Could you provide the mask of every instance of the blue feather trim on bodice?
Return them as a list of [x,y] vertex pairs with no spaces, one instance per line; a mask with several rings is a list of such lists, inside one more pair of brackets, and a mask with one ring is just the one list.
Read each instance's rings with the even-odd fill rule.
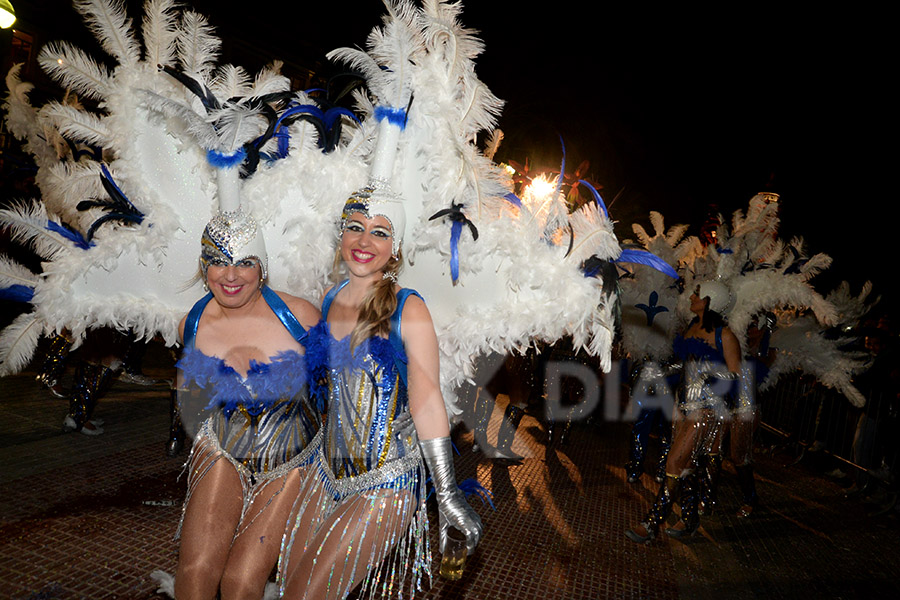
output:
[[176,365],[182,372],[185,385],[198,387],[210,395],[206,409],[221,408],[227,415],[242,406],[250,415],[258,415],[279,400],[297,397],[303,393],[307,380],[306,358],[295,350],[282,351],[265,362],[251,360],[247,374],[243,377],[222,358],[207,355],[195,348],[186,348]]

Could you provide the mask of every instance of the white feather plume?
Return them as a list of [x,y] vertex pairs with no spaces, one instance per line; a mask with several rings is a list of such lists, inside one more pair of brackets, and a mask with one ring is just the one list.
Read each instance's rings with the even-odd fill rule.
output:
[[416,9],[408,0],[386,0],[385,5],[389,13],[384,19],[385,23],[383,27],[373,29],[368,38],[368,52],[351,48],[341,48],[333,50],[326,55],[328,59],[344,62],[361,72],[365,78],[369,89],[381,104],[397,108],[405,108],[409,101],[411,94],[412,71],[415,59],[423,50],[421,40],[415,31]]
[[121,65],[133,66],[140,60],[140,47],[132,32],[132,22],[128,16],[122,0],[76,0],[74,4],[76,10],[83,16],[88,27],[106,51]]
[[177,21],[175,9],[177,5],[176,0],[148,0],[145,4],[142,32],[145,48],[145,61],[151,66],[174,66],[177,34],[176,25]]
[[111,138],[111,134],[102,118],[94,113],[56,102],[50,102],[39,111],[40,118],[48,119],[63,136],[75,141],[80,141],[100,147],[108,147]]
[[258,97],[274,93],[285,92],[290,89],[290,80],[281,73],[282,62],[277,60],[266,66],[255,76],[251,89],[247,95]]
[[216,69],[212,80],[209,87],[216,97],[222,102],[234,97],[243,97],[249,95],[252,89],[250,77],[244,68],[231,64],[226,64]]
[[622,252],[613,231],[613,224],[594,201],[585,204],[569,216],[569,220],[574,236],[573,244],[567,260],[579,265],[585,260],[593,256],[608,260],[617,258]]
[[112,85],[112,77],[108,70],[105,66],[94,61],[90,56],[80,49],[66,42],[54,42],[43,47],[38,56],[38,61],[41,67],[47,75],[54,79],[65,89],[71,89],[85,97],[100,100],[109,95]]
[[39,200],[31,203],[23,203],[12,206],[8,209],[0,209],[0,224],[8,227],[12,238],[24,244],[30,245],[38,255],[47,260],[52,260],[62,253],[69,253],[72,248],[70,241],[47,229],[48,217],[43,205]]
[[39,321],[34,313],[26,313],[19,316],[0,333],[0,377],[17,373],[27,366],[33,355],[43,330],[43,324]]
[[182,16],[178,29],[177,44],[177,55],[182,68],[187,74],[200,77],[204,81],[213,70],[221,45],[220,39],[214,35],[214,31],[204,16],[192,11],[185,11]]
[[21,285],[30,287],[34,287],[39,281],[39,276],[27,268],[0,254],[0,288],[16,285]]

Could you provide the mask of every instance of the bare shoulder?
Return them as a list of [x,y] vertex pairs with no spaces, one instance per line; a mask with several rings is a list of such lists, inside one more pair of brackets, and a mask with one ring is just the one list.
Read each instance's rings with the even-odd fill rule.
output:
[[186,314],[180,321],[178,327],[178,342],[183,345],[184,342],[184,334],[187,318]]
[[730,343],[737,344],[738,340],[736,336],[733,332],[729,327],[724,327],[722,330],[722,334],[723,344]]
[[407,297],[404,305],[401,318],[403,324],[410,322],[424,322],[431,323],[431,316],[426,304],[420,296],[412,294]]
[[276,294],[281,298],[303,326],[308,328],[314,326],[319,320],[321,315],[319,311],[313,304],[306,300],[288,293],[276,290]]

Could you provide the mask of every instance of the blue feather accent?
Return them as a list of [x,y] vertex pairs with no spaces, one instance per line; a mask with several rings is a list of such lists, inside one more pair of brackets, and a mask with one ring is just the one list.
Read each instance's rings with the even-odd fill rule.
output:
[[473,494],[481,500],[483,504],[489,505],[493,510],[497,510],[492,500],[492,493],[487,489],[474,478],[468,478],[457,485],[467,498]]
[[48,220],[46,227],[47,230],[58,234],[70,241],[77,247],[86,250],[94,246],[95,244],[86,240],[81,234],[80,232],[73,230],[60,223],[50,220]]
[[15,284],[4,288],[0,288],[0,300],[4,300],[16,302],[29,303],[32,301],[34,293],[34,289],[29,286]]
[[227,154],[214,150],[207,150],[207,160],[212,167],[220,169],[227,169],[236,167],[243,163],[247,156],[247,152],[243,147],[231,154]]
[[679,276],[673,267],[649,251],[630,248],[625,248],[622,252],[613,262],[623,262],[641,264],[651,267],[677,280]]
[[143,222],[144,216],[128,198],[115,182],[105,164],[101,164],[101,183],[110,199],[93,199],[80,201],[75,208],[80,211],[96,208],[102,208],[105,214],[92,223],[86,234],[86,239],[90,241],[99,227],[110,221],[120,221],[126,223],[139,224]]
[[566,150],[564,141],[561,135],[559,136],[562,150],[562,159],[561,164],[560,171],[554,196],[554,198],[558,198],[561,188],[563,183],[565,170],[566,160]]
[[407,114],[406,110],[383,106],[376,106],[374,112],[374,116],[378,122],[380,122],[386,119],[391,123],[405,130],[407,119]]
[[522,207],[522,202],[520,198],[511,192],[504,196],[504,199],[508,201],[518,207]]
[[716,247],[716,252],[720,254],[733,254],[733,250],[728,248],[722,248]]
[[596,202],[607,218],[609,218],[608,210],[606,205],[598,191],[586,180],[579,180],[580,183],[585,185],[591,192]]

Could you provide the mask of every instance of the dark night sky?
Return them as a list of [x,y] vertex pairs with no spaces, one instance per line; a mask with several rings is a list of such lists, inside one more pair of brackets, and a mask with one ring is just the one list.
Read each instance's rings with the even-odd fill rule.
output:
[[[885,291],[894,199],[885,179],[895,120],[887,121],[888,85],[897,68],[888,64],[887,14],[839,11],[785,9],[785,4],[719,5],[711,11],[670,3],[666,8],[599,6],[568,0],[526,11],[518,4],[468,0],[462,23],[479,31],[487,50],[477,61],[478,76],[507,104],[499,122],[507,137],[497,157],[557,169],[561,158],[560,135],[566,143],[570,171],[584,159],[591,161],[590,177],[601,184],[607,203],[619,194],[611,210],[620,237],[630,236],[632,221],[646,224],[649,210],[662,211],[669,223],[702,221],[708,205],[714,202],[727,217],[769,184],[782,198],[782,235],[803,235],[812,251],[830,253],[836,261],[822,287],[848,278],[855,286],[870,277]],[[364,45],[368,31],[379,23],[383,5],[376,0],[358,0],[292,9],[290,3],[256,0],[254,13],[228,18],[217,0],[196,0],[192,3],[228,36],[237,35],[271,51],[272,58],[287,57],[303,44],[325,51],[343,45]],[[40,3],[66,5],[65,0]]]

